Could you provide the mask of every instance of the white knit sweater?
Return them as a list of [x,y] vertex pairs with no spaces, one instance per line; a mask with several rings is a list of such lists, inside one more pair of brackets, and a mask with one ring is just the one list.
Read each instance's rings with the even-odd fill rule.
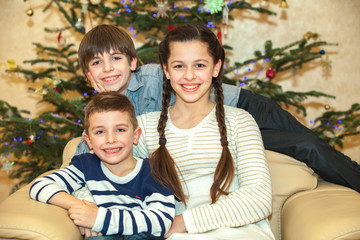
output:
[[[223,227],[238,227],[254,223],[258,225],[272,236],[267,217],[271,214],[272,206],[272,196],[271,183],[268,166],[265,157],[263,144],[258,127],[252,116],[242,109],[225,106],[226,122],[229,145],[235,164],[235,177],[228,196],[222,196],[215,204],[211,204],[210,191],[216,167],[221,155],[222,147],[220,143],[220,136],[214,108],[198,125],[190,129],[180,129],[173,125],[169,116],[165,131],[167,141],[166,146],[181,172],[180,177],[185,194],[189,196],[186,210],[183,204],[177,205],[177,214],[182,213],[188,233],[199,233]],[[134,149],[134,156],[147,157],[158,148],[159,137],[157,128],[160,112],[154,112],[137,117],[142,131],[139,143]]]

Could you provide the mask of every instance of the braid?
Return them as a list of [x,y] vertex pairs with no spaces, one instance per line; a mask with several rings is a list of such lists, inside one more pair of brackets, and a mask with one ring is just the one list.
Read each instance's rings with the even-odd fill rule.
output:
[[168,118],[168,108],[170,103],[172,90],[171,85],[169,79],[168,81],[164,75],[163,82],[162,109],[159,120],[157,129],[159,134],[159,148],[151,154],[151,172],[153,176],[161,185],[169,187],[174,191],[175,196],[178,201],[182,201],[186,207],[185,196],[178,174],[176,170],[177,166],[175,162],[169,153],[166,147],[165,129]]
[[216,168],[214,176],[214,182],[211,188],[210,193],[211,199],[214,204],[222,194],[228,195],[229,193],[228,191],[231,185],[232,181],[234,177],[234,165],[232,156],[228,147],[227,132],[226,130],[225,117],[223,91],[221,84],[220,76],[213,80],[213,85],[215,90],[216,112],[216,116],[219,128],[221,139],[220,139],[222,147],[223,147],[220,159]]

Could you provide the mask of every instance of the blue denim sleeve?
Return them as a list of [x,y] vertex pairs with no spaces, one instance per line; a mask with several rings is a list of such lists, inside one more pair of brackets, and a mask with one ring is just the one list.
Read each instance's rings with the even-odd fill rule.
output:
[[75,154],[74,154],[75,156],[80,154],[87,153],[91,150],[89,149],[87,144],[83,137],[81,137],[81,140],[77,146]]
[[[228,106],[237,107],[237,104],[239,99],[241,88],[241,87],[233,85],[226,84],[222,84],[224,97],[224,104]],[[214,95],[212,92],[211,97],[211,98],[214,102]]]

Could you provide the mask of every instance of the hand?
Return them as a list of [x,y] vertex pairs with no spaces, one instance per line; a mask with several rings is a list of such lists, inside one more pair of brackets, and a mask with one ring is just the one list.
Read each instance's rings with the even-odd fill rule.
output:
[[182,214],[180,215],[175,216],[174,220],[169,230],[164,236],[166,238],[170,237],[173,233],[183,233],[187,232],[184,221]]
[[91,236],[103,236],[103,234],[98,232],[95,232],[88,228],[80,227],[78,227],[81,234],[82,235],[84,236],[84,240],[85,239]]
[[88,228],[92,229],[93,226],[95,222],[98,210],[98,207],[93,203],[89,202],[83,199],[81,204],[76,204],[71,206],[68,211],[70,217],[77,226],[80,227]]
[[91,84],[91,85],[93,88],[95,90],[99,92],[104,92],[106,91],[104,87],[101,85],[99,81],[95,80],[90,72],[89,71],[86,75]]

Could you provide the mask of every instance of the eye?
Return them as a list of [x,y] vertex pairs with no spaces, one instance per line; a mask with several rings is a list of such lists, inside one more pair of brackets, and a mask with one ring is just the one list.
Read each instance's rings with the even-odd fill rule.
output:
[[126,130],[122,128],[118,128],[117,131],[120,132],[125,132]]
[[178,69],[184,68],[183,67],[183,65],[179,64],[178,65],[174,65],[173,68]]
[[97,135],[99,135],[104,133],[104,131],[103,130],[99,130],[94,133]]
[[92,61],[91,64],[92,66],[100,64],[100,61],[98,60],[94,60],[96,61]]
[[114,55],[113,60],[118,61],[116,60],[121,60],[123,58],[120,56],[115,56]]
[[202,63],[199,63],[194,66],[197,68],[202,68],[206,67],[206,65]]

